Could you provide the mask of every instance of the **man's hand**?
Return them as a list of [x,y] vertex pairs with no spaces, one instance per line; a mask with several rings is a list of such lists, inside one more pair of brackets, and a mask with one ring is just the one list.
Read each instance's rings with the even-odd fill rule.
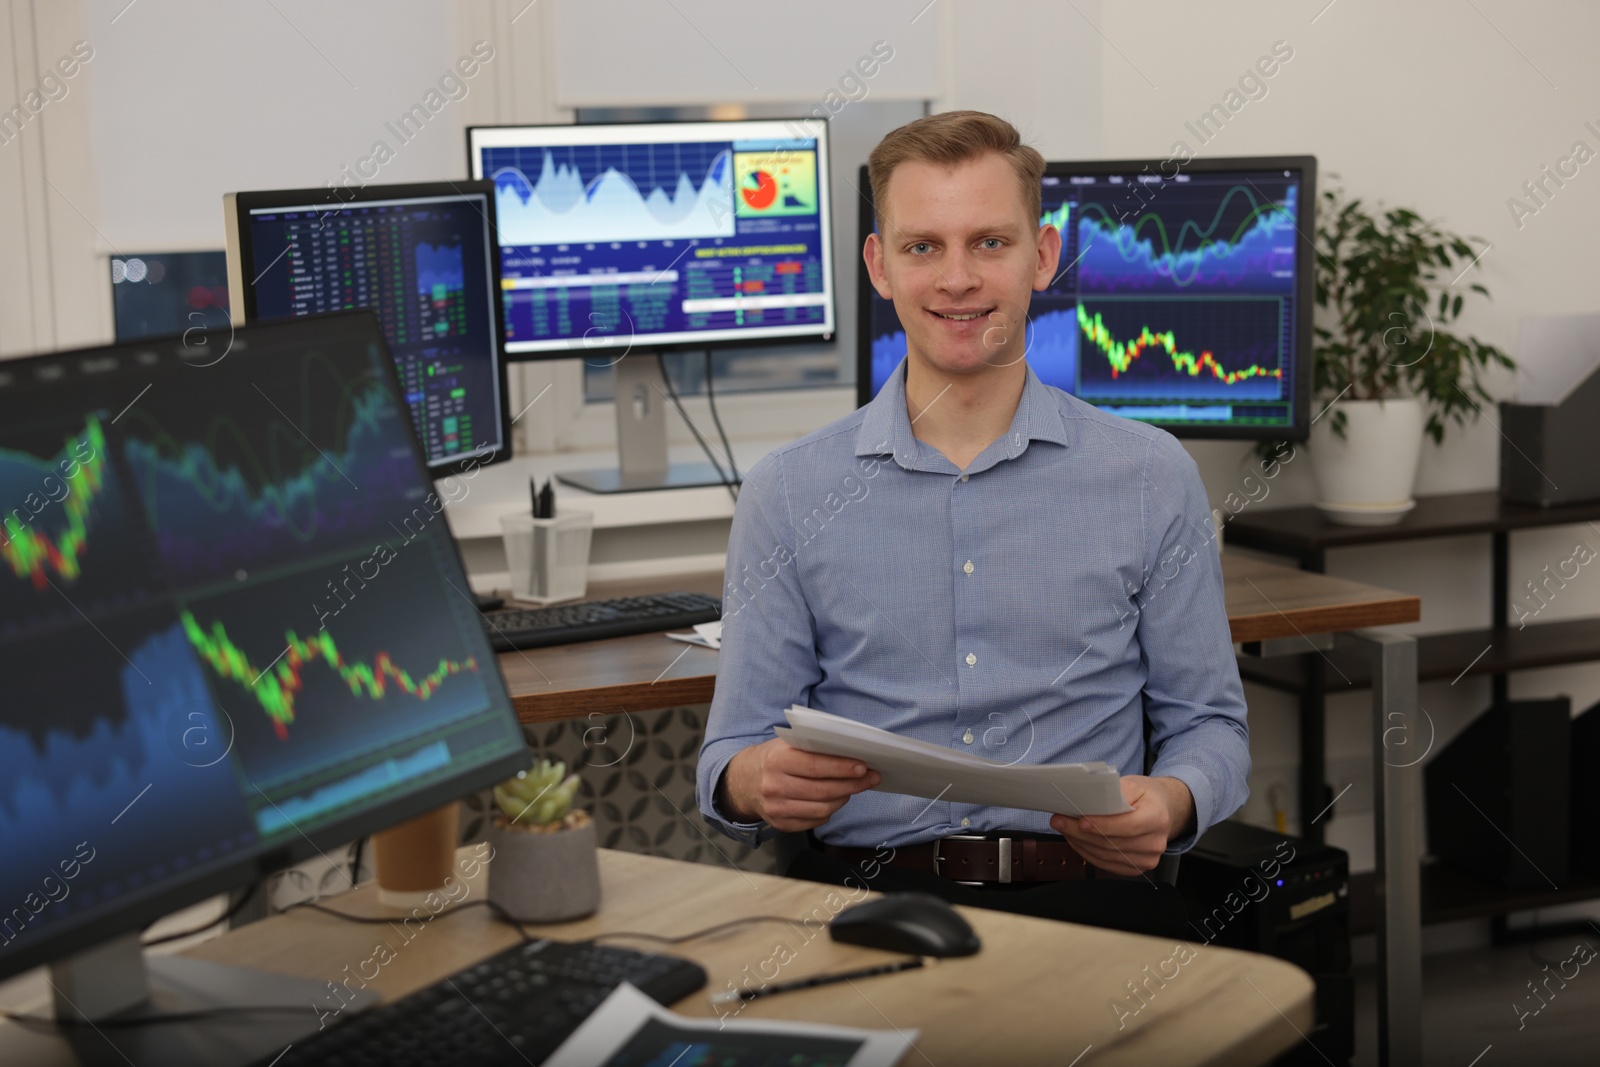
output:
[[1193,796],[1180,779],[1165,777],[1125,776],[1120,781],[1124,797],[1135,810],[1121,814],[1077,817],[1061,814],[1052,815],[1051,827],[1064,835],[1082,857],[1096,867],[1115,874],[1137,875],[1156,867],[1170,840],[1192,830],[1194,818]]
[[725,767],[716,801],[717,810],[733,822],[764,821],[780,832],[804,831],[825,823],[851,796],[876,786],[882,777],[856,759],[805,752],[777,738],[742,749]]

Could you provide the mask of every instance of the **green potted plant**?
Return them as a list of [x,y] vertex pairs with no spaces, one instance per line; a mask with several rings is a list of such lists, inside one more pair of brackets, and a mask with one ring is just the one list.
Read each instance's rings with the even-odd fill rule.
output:
[[1490,295],[1481,283],[1464,284],[1466,275],[1477,266],[1479,238],[1464,238],[1406,208],[1368,209],[1360,199],[1347,199],[1341,189],[1324,191],[1316,232],[1313,408],[1323,414],[1312,426],[1309,452],[1319,495],[1318,506],[1332,521],[1363,525],[1395,523],[1416,504],[1412,498],[1423,435],[1442,443],[1446,420],[1462,425],[1469,411],[1476,420],[1481,405],[1494,403],[1481,378],[1490,367],[1514,368],[1514,361],[1497,347],[1449,330],[1461,313],[1468,294]]
[[496,808],[486,834],[494,852],[489,868],[488,899],[520,922],[560,922],[592,914],[599,906],[600,890],[595,826],[589,813],[570,807],[580,783],[577,775],[567,775],[565,764],[541,760],[537,766],[493,787]]

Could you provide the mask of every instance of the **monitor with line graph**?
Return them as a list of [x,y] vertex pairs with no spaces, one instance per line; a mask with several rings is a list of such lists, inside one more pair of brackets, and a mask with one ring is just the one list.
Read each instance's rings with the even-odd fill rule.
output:
[[[1309,431],[1315,170],[1314,156],[1190,160],[1143,160],[1048,164],[1042,183],[1041,225],[1052,224],[1063,234],[1059,273],[1047,289],[1032,295],[1026,339],[1027,361],[1041,380],[1110,412],[1150,423],[1185,437],[1304,440]],[[892,302],[879,296],[859,261],[858,402],[870,401],[905,356],[907,339]],[[870,191],[861,208],[861,233],[873,232]]]
[[93,949],[187,905],[461,797],[526,767],[526,746],[408,416],[404,390],[375,315],[359,310],[0,362],[0,678],[0,855],[0,978]]
[[827,123],[816,119],[469,127],[469,174],[495,183],[509,354],[516,358],[558,358],[648,348],[690,348],[831,337],[835,329]]

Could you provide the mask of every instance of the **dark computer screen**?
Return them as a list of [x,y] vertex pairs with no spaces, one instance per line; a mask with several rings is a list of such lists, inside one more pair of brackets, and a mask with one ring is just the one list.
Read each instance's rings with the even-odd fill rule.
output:
[[225,252],[214,251],[119,255],[110,258],[110,279],[112,287],[115,339],[120,342],[178,333],[192,329],[207,329],[227,326],[230,320]]
[[377,313],[399,369],[407,403],[431,467],[450,470],[466,455],[482,460],[509,454],[493,208],[486,184],[442,183],[431,187],[367,187],[347,203],[325,190],[235,194],[229,219],[237,228],[244,318],[265,320],[352,308],[370,308]]
[[590,350],[747,344],[771,339],[831,337],[834,327],[827,122],[811,119],[469,128],[469,173],[494,182],[504,282],[507,352],[527,358],[585,356]]
[[361,312],[0,362],[0,827],[0,977],[58,954],[63,947],[120,932],[257,873],[438,805],[515,771],[526,748],[409,422],[393,364],[371,313]]
[[[1311,245],[1315,160],[1309,157],[1193,161],[1179,168],[1171,161],[1051,163],[1043,179],[1041,224],[1054,224],[1063,236],[1057,276],[1045,291],[1032,294],[1025,348],[1029,364],[1042,381],[1116,414],[1156,424],[1180,436],[1302,439],[1308,431],[1312,286]],[[892,303],[876,294],[862,265],[858,398],[862,404],[874,396],[906,353],[906,337]],[[869,192],[862,209],[862,234],[873,231]]]

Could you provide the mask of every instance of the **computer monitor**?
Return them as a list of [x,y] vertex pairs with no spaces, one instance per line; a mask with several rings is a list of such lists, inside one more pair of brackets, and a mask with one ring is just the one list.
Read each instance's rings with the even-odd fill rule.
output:
[[244,192],[225,196],[229,290],[236,323],[355,308],[375,310],[399,369],[406,403],[435,477],[510,458],[511,450],[502,322],[497,294],[500,286],[492,187],[489,183],[443,182],[420,184]]
[[[1316,160],[1314,156],[1240,158],[1049,163],[1042,181],[1042,224],[1053,223],[1063,234],[1058,274],[1045,291],[1032,293],[1025,347],[1029,364],[1041,380],[1111,412],[1159,426],[1180,437],[1305,440],[1309,433]],[[859,260],[858,404],[869,402],[906,353],[906,336],[892,303],[879,296]],[[874,229],[866,167],[862,168],[861,234]]]
[[[182,907],[455,799],[526,767],[526,746],[407,415],[403,388],[375,317],[367,310],[0,362],[0,836],[0,978],[88,951]],[[301,1022],[314,1030],[324,984],[312,983]]]
[[655,351],[830,339],[836,329],[827,122],[816,119],[469,127],[469,174],[493,181],[498,212],[508,354],[519,359],[581,358],[616,367],[621,471],[565,473],[560,478],[596,492],[719,482],[706,464],[669,469]]
[[109,259],[115,341],[120,342],[224,326],[230,322],[226,256],[222,250],[161,253],[116,254]]

